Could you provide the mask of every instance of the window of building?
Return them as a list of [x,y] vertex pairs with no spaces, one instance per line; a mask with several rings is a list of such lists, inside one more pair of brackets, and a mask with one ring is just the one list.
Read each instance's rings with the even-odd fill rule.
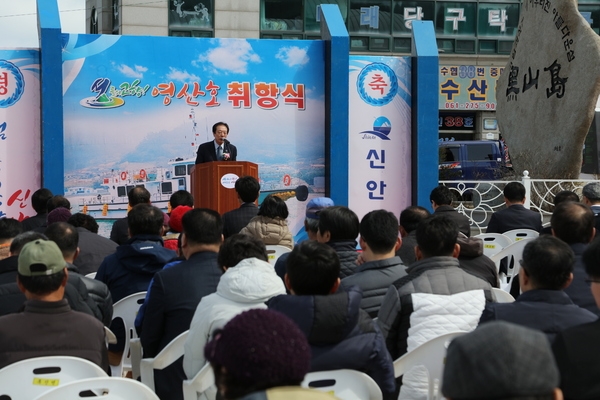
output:
[[214,37],[214,0],[169,0],[169,30],[171,36],[190,37]]
[[98,34],[98,18],[97,14],[96,9],[94,6],[91,11],[90,24],[90,28],[89,32],[92,34]]
[[120,9],[119,0],[113,0],[112,3],[112,33],[115,34],[119,34],[120,26]]

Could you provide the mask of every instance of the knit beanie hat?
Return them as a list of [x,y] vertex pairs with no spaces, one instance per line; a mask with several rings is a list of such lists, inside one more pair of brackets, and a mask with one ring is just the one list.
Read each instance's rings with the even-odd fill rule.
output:
[[183,215],[192,209],[192,207],[186,206],[179,206],[172,210],[170,217],[169,224],[173,232],[181,233],[183,231],[182,222]]
[[62,207],[58,207],[50,212],[47,216],[47,225],[51,225],[52,223],[59,222],[67,222],[72,215],[70,211],[66,208]]
[[310,368],[311,358],[311,352],[310,347],[304,334],[290,318],[274,310],[254,309],[239,314],[226,324],[222,330],[215,331],[213,340],[208,343],[205,348],[205,358],[210,362],[223,366],[231,376],[241,383],[251,385],[258,383],[263,384],[267,387],[274,387],[284,384],[289,385],[301,382]]

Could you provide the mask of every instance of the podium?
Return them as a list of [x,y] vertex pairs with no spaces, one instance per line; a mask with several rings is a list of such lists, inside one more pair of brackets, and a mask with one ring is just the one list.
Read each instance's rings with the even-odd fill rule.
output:
[[195,165],[192,169],[190,177],[191,185],[191,192],[194,198],[194,204],[195,208],[207,208],[215,210],[221,215],[226,212],[237,208],[240,206],[234,186],[237,179],[243,176],[252,176],[258,180],[258,165],[254,163],[245,161],[215,161]]

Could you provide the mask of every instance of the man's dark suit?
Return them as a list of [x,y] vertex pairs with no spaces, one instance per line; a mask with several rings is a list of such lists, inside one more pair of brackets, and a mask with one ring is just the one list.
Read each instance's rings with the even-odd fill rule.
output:
[[128,225],[128,221],[127,217],[125,217],[115,221],[113,224],[110,235],[110,239],[119,245],[125,244],[129,239]]
[[542,224],[540,214],[534,211],[526,209],[522,204],[515,204],[503,210],[493,213],[487,228],[486,233],[503,233],[515,229],[531,229],[540,232],[542,229]]
[[79,236],[78,246],[80,250],[79,256],[75,259],[74,264],[78,269],[80,274],[85,275],[97,271],[105,257],[115,252],[118,245],[113,241],[105,238],[82,227],[77,227],[77,229]]
[[[215,143],[213,139],[213,141],[207,142],[200,145],[197,152],[197,157],[195,163],[197,164],[214,161],[218,161],[215,147]],[[236,161],[237,155],[237,148],[232,144],[228,141],[226,139],[223,145],[224,153],[230,153],[230,157],[228,161]]]
[[239,231],[246,226],[252,218],[256,216],[259,208],[253,203],[244,203],[238,208],[230,211],[223,214],[222,218],[223,224],[223,234],[225,238],[241,232]]

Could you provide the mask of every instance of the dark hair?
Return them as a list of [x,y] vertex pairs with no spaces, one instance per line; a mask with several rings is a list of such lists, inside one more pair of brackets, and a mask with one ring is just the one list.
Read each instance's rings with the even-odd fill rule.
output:
[[217,128],[220,125],[222,125],[226,127],[227,129],[227,133],[229,133],[229,127],[227,123],[223,122],[217,122],[212,126],[212,130],[213,134],[216,134]]
[[36,295],[44,295],[52,293],[59,289],[66,273],[66,268],[60,272],[52,275],[32,276],[24,276],[19,273],[17,274],[18,280],[26,290]]
[[63,207],[69,210],[71,209],[71,205],[68,199],[61,195],[55,195],[50,198],[47,202],[46,208],[48,213],[57,208]]
[[15,255],[19,253],[25,244],[39,239],[48,240],[48,238],[43,234],[38,232],[32,231],[28,231],[20,234],[15,237],[12,241],[9,250],[11,254]]
[[169,203],[171,207],[171,210],[173,210],[177,207],[182,205],[192,207],[194,206],[194,199],[191,193],[185,190],[178,190],[172,194],[169,200]]
[[443,185],[439,185],[431,191],[430,196],[430,201],[435,202],[438,206],[445,205],[451,205],[454,198],[451,190],[447,187]]
[[50,198],[54,197],[52,193],[48,188],[41,188],[34,192],[31,199],[31,203],[33,208],[38,214],[42,214],[47,212],[47,204]]
[[590,243],[594,232],[595,220],[594,214],[588,206],[582,203],[574,202],[564,202],[556,206],[551,218],[551,226],[554,232],[554,235],[568,244],[581,243]]
[[136,235],[161,235],[163,226],[163,214],[161,210],[149,204],[142,203],[134,206],[129,212],[127,218],[129,229],[132,237]]
[[556,206],[562,202],[571,201],[575,202],[579,202],[580,200],[579,196],[575,193],[573,191],[565,190],[564,190],[557,193],[554,198],[554,206]]
[[424,257],[445,256],[451,256],[453,252],[457,239],[459,231],[458,225],[451,219],[443,215],[433,215],[423,220],[417,228],[416,233],[417,244]]
[[524,186],[519,182],[508,182],[504,188],[503,193],[505,198],[511,202],[522,202],[524,199],[526,194],[526,190]]
[[77,251],[79,236],[77,229],[69,223],[63,222],[57,222],[50,225],[46,228],[45,233],[49,240],[55,242],[63,254],[64,255],[72,255]]
[[319,226],[319,219],[312,218],[306,217],[304,223],[305,229],[316,234],[318,232]]
[[573,266],[575,261],[574,254],[570,247],[563,241],[550,235],[542,235],[526,244],[523,253],[522,267],[531,279],[533,285],[536,289],[549,290],[559,290],[563,288],[573,270]]
[[366,214],[360,222],[360,233],[361,237],[367,244],[375,254],[384,254],[393,251],[398,239],[398,221],[394,214],[385,210],[375,210]]
[[258,211],[257,215],[265,216],[271,218],[277,218],[286,219],[289,214],[287,206],[284,200],[277,196],[273,195],[268,195],[263,201]]
[[399,225],[403,227],[406,232],[409,233],[417,229],[418,225],[425,219],[430,216],[430,212],[423,207],[419,206],[411,206],[401,211]]
[[145,187],[141,186],[137,186],[133,188],[128,192],[128,202],[131,207],[134,207],[139,204],[149,204],[151,196],[149,192]]
[[596,239],[589,244],[586,248],[582,256],[582,260],[584,264],[586,273],[591,277],[600,278],[600,239]]
[[220,215],[214,210],[203,208],[187,211],[182,218],[182,222],[183,232],[189,241],[196,244],[220,244],[223,230],[223,224]]
[[340,262],[337,253],[330,246],[314,241],[306,240],[294,247],[287,260],[286,270],[290,285],[296,295],[328,295],[339,277],[340,271]]
[[248,203],[256,201],[258,197],[260,189],[260,184],[257,179],[251,176],[243,176],[238,179],[235,183],[235,189],[237,193],[243,202]]
[[81,213],[76,213],[69,218],[67,222],[75,227],[80,227],[84,228],[93,233],[98,233],[99,226],[94,217],[90,215],[85,214]]
[[234,234],[225,240],[223,244],[221,245],[218,256],[218,262],[219,266],[229,268],[235,267],[242,260],[250,258],[256,258],[266,262],[268,262],[268,254],[264,243],[258,238],[244,234]]
[[319,215],[319,221],[318,230],[323,234],[326,232],[330,232],[330,241],[355,240],[359,233],[359,220],[357,215],[347,207],[343,206],[333,206],[322,209]]
[[0,218],[0,241],[11,239],[22,233],[23,230],[21,222],[13,218],[8,218]]

